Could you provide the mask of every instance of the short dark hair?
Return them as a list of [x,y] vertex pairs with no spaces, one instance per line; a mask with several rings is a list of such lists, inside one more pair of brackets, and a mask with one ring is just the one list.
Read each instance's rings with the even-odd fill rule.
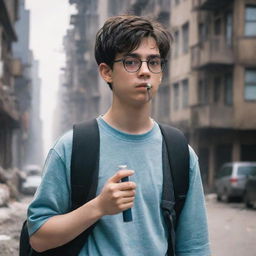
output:
[[112,68],[114,59],[118,53],[128,53],[134,50],[139,46],[142,39],[146,37],[152,37],[154,38],[159,49],[160,54],[162,58],[166,58],[170,50],[170,45],[172,41],[172,37],[170,32],[166,29],[158,22],[152,19],[144,17],[128,15],[122,15],[111,17],[107,19],[103,26],[98,32],[96,36],[95,49],[95,58],[98,64],[105,63]]

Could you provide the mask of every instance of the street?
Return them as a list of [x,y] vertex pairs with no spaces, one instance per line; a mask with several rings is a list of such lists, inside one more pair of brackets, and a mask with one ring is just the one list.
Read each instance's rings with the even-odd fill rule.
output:
[[256,256],[256,245],[255,241],[256,235],[256,209],[250,210],[245,208],[245,205],[242,203],[233,203],[225,204],[227,203],[216,202],[216,196],[206,196],[206,203],[208,214],[208,218],[210,238],[212,252],[212,256]]
[[[216,202],[215,195],[208,195],[206,198],[206,203],[208,214],[209,227],[212,255],[213,256],[256,256],[256,246],[255,242],[256,234],[256,209],[252,210],[246,209],[243,203],[232,203],[228,204]],[[0,256],[18,256],[19,239],[19,235],[22,224],[25,218],[27,205],[32,198],[30,197],[25,197],[19,202],[14,202],[10,203],[9,207],[4,207],[0,208]]]
[[9,207],[0,207],[0,256],[15,256],[19,255],[19,237],[22,224],[26,217],[26,212],[28,203],[31,201],[32,197],[23,197],[20,202],[11,202],[9,203]]

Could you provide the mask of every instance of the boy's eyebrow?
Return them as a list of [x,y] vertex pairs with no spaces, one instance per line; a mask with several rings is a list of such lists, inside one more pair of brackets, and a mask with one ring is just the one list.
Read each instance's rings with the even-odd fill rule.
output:
[[[123,56],[125,57],[134,57],[141,58],[141,55],[134,53],[128,53]],[[148,58],[161,57],[160,54],[151,54],[147,56],[147,60]]]

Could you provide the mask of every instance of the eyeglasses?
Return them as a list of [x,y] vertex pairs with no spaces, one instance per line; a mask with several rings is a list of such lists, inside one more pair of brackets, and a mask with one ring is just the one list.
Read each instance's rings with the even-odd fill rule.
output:
[[142,62],[146,62],[147,64],[148,69],[153,73],[158,74],[156,73],[161,73],[164,69],[167,60],[164,59],[157,56],[151,57],[147,59],[149,60],[142,61],[140,58],[131,56],[127,56],[121,59],[115,60],[112,62],[122,62],[124,67],[127,72],[134,73],[138,71],[141,67],[142,66]]

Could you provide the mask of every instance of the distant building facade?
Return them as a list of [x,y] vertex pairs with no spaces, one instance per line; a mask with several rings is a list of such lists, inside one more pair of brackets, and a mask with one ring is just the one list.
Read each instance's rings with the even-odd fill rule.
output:
[[221,0],[176,0],[172,1],[171,24],[175,40],[171,64],[171,107],[170,122],[185,131],[191,144],[199,155],[203,180],[207,188],[213,189],[215,174],[222,163],[229,161],[256,161],[256,26],[256,0]]
[[88,0],[69,0],[70,4],[75,5],[78,14],[73,14],[70,19],[70,23],[73,27],[68,30],[63,42],[66,55],[66,63],[63,74],[61,76],[61,82],[58,102],[59,102],[57,111],[58,115],[58,123],[54,132],[56,137],[72,127],[73,124],[95,117],[99,114],[100,98],[98,75],[97,66],[94,57],[93,52],[95,35],[98,29],[99,25],[98,1]]
[[16,130],[13,139],[14,143],[13,150],[15,156],[14,161],[14,166],[21,168],[28,164],[33,164],[42,165],[43,152],[42,131],[42,122],[40,116],[40,104],[41,80],[39,77],[39,62],[34,59],[33,53],[29,48],[30,20],[30,11],[25,8],[25,0],[20,0],[19,5],[18,14],[19,18],[15,25],[18,41],[12,45],[13,53],[15,60],[21,64],[21,73],[15,77],[15,92],[17,99],[17,103],[20,114],[20,129]]
[[[25,8],[24,0],[9,0],[4,1],[0,0],[0,93],[0,166],[4,169],[10,169],[17,168],[21,169],[27,164],[42,164],[41,154],[42,154],[42,126],[40,118],[40,81],[38,84],[38,71],[33,58],[33,54],[29,49],[29,35],[30,13]],[[35,130],[37,135],[32,135]]]
[[16,102],[14,82],[15,81],[15,77],[20,71],[19,67],[19,63],[15,62],[11,46],[14,41],[17,41],[17,37],[15,29],[15,23],[18,18],[18,1],[11,0],[9,1],[0,0],[0,166],[4,169],[12,168],[13,166],[12,138],[15,129],[19,128],[19,113]]

